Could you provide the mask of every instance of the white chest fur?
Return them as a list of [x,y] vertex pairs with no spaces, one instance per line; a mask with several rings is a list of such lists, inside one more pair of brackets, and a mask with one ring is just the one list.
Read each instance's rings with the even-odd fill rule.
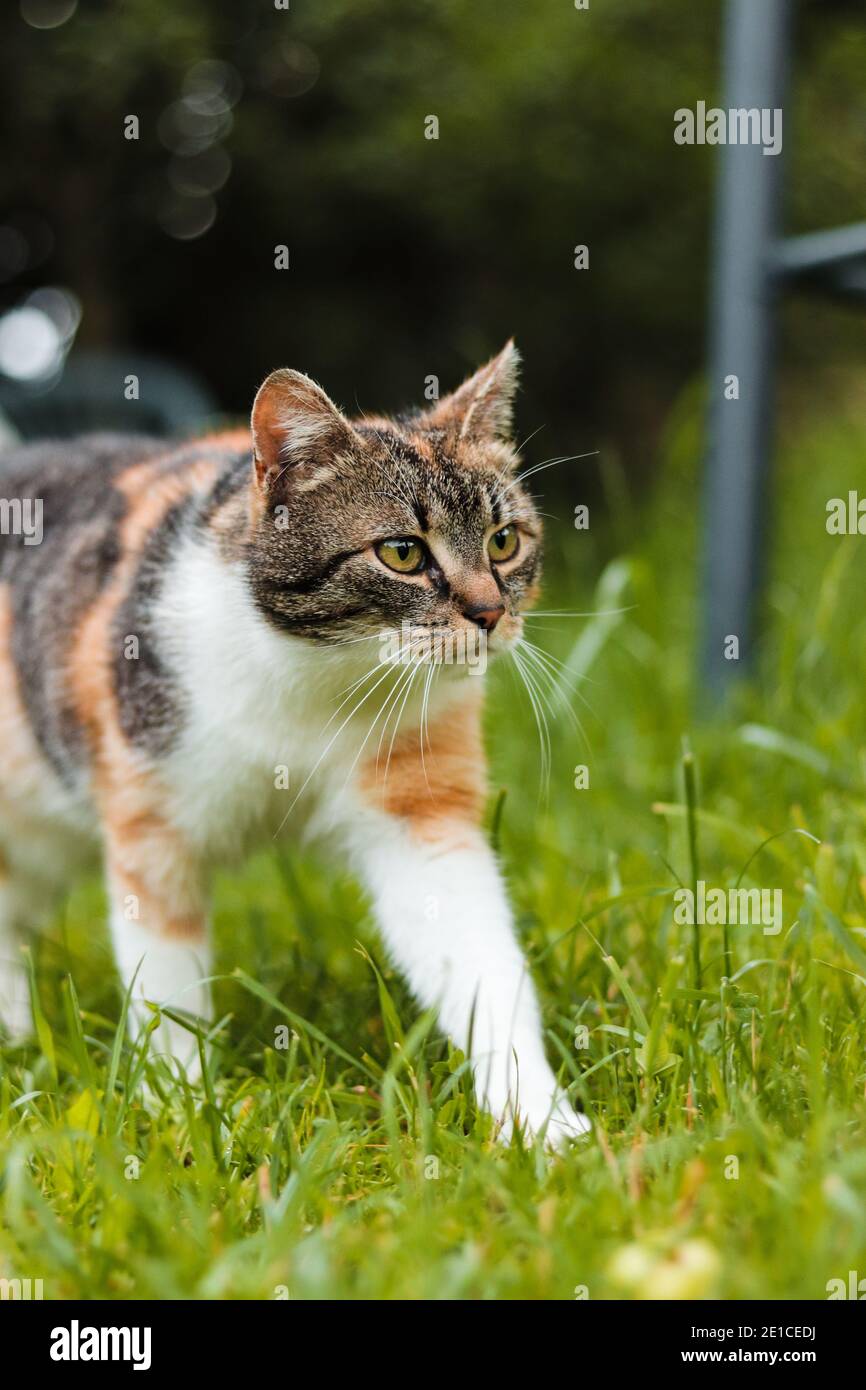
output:
[[[257,611],[240,568],[227,564],[208,543],[187,540],[173,562],[156,609],[162,648],[181,688],[186,706],[183,731],[163,770],[172,793],[172,818],[197,842],[221,854],[258,830],[273,832],[282,821],[332,823],[337,802],[345,811],[352,797],[352,775],[365,750],[375,755],[385,720],[384,699],[397,680],[393,672],[378,666],[378,639],[327,648],[273,629]],[[454,697],[458,682],[445,678],[436,690],[435,707]],[[420,717],[420,700],[415,694],[402,711],[401,728]],[[395,700],[385,746],[392,733],[399,703]],[[374,673],[353,689],[368,670]]]

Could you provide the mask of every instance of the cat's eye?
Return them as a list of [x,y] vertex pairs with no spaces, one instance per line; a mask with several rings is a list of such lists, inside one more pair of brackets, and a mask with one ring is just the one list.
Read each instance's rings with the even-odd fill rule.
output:
[[412,574],[420,572],[424,567],[426,560],[426,553],[421,543],[415,539],[403,537],[379,542],[375,547],[375,552],[379,559],[389,568],[399,573]]
[[496,532],[489,538],[487,545],[488,554],[494,562],[501,563],[513,558],[518,549],[519,540],[518,533],[515,527],[511,525],[507,525]]

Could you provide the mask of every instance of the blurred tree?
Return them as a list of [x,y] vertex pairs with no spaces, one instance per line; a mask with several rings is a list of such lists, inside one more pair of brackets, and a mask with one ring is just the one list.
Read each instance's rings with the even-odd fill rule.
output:
[[[718,94],[718,0],[603,0],[580,12],[567,0],[399,0],[293,0],[288,11],[254,0],[92,0],[54,28],[34,28],[27,12],[70,6],[70,0],[24,0],[4,17],[5,226],[47,224],[54,241],[6,278],[4,303],[17,302],[27,287],[61,282],[83,300],[82,340],[92,346],[126,345],[179,358],[205,375],[230,411],[246,411],[257,381],[276,364],[296,364],[318,376],[349,409],[396,408],[421,398],[425,376],[436,373],[445,389],[513,332],[526,355],[526,399],[518,418],[525,434],[547,423],[539,445],[546,453],[583,451],[612,436],[639,468],[674,392],[703,360],[705,273],[715,161],[713,148],[674,146],[673,112]],[[850,6],[806,6],[787,138],[792,228],[835,224],[860,216],[866,133],[866,25]],[[290,269],[274,269],[274,247],[289,247]],[[574,247],[589,247],[589,270],[574,269]],[[138,117],[138,140],[124,139],[124,120]],[[427,116],[438,118],[438,139],[425,138]]]

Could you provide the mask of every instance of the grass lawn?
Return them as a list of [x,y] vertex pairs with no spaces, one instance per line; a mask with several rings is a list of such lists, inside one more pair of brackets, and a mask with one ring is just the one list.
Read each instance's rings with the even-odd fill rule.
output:
[[[827,1298],[827,1281],[866,1267],[866,538],[826,535],[826,500],[866,486],[865,414],[840,405],[821,419],[789,420],[776,471],[769,583],[756,677],[723,718],[697,720],[693,707],[699,446],[695,410],[686,406],[670,429],[663,482],[649,503],[629,497],[609,469],[587,533],[572,529],[572,507],[585,499],[581,472],[548,496],[550,565],[543,609],[629,609],[609,617],[536,621],[527,632],[578,678],[580,734],[562,717],[552,725],[549,795],[540,795],[538,743],[531,708],[505,667],[490,676],[489,725],[494,764],[490,817],[542,998],[551,1055],[595,1122],[594,1134],[561,1159],[495,1142],[468,1094],[466,1072],[387,967],[358,890],[335,865],[292,855],[258,859],[216,887],[218,1050],[206,1087],[192,1089],[124,1040],[98,885],[82,885],[33,956],[41,1019],[38,1045],[0,1049],[1,1277],[42,1278],[45,1299],[84,1298]],[[674,920],[674,890],[699,878],[708,884],[782,890],[783,930],[767,936],[759,924],[728,929],[729,980],[720,925],[696,933]],[[694,815],[688,809],[683,739],[693,751]],[[589,766],[589,788],[574,788],[577,765]]]

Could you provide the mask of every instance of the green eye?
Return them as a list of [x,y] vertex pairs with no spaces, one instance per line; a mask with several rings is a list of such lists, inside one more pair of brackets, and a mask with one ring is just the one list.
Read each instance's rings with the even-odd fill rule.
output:
[[518,534],[516,528],[511,525],[507,525],[493,534],[488,541],[487,548],[490,558],[495,562],[499,563],[509,560],[517,553],[519,542]]
[[399,573],[408,574],[417,573],[424,568],[426,561],[426,553],[420,542],[412,538],[398,538],[379,542],[374,548],[379,559],[389,568]]

